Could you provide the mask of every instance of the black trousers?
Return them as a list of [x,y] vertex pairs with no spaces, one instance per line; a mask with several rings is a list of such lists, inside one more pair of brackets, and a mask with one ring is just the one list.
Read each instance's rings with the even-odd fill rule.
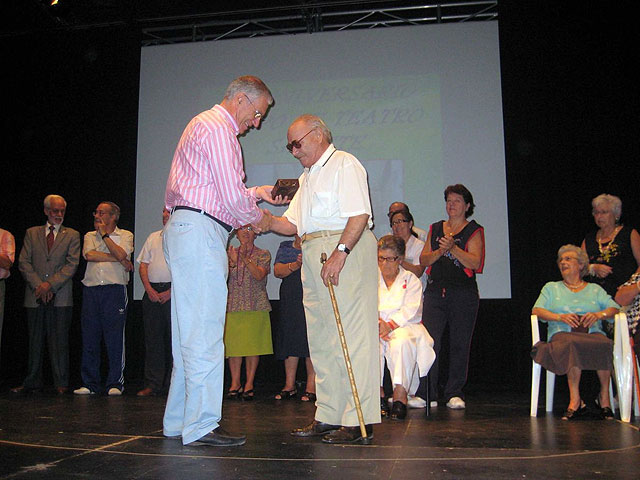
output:
[[[171,302],[167,301],[163,304],[151,301],[145,292],[142,300],[145,346],[145,387],[151,388],[155,392],[163,392],[169,388],[172,365],[171,332]],[[159,292],[165,291],[172,287],[170,283],[151,283],[152,287]]]
[[42,387],[42,368],[44,348],[46,339],[55,387],[67,387],[69,382],[69,333],[72,317],[72,307],[55,307],[51,305],[41,305],[36,308],[26,308],[28,325],[29,341],[28,372],[23,384],[26,388],[35,389]]
[[479,304],[479,296],[477,290],[469,288],[427,289],[424,294],[423,323],[434,340],[434,347],[436,358],[429,374],[429,397],[435,401],[438,397],[439,372],[440,364],[439,360],[442,344],[442,338],[446,328],[449,327],[449,362],[448,375],[444,389],[444,402],[453,397],[464,398],[463,389],[467,379],[469,357],[471,342],[476,321]]

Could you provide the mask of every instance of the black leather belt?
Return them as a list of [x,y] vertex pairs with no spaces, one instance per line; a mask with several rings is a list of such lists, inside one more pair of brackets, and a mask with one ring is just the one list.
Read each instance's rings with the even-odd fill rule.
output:
[[172,213],[177,210],[187,210],[199,213],[204,215],[213,220],[224,228],[227,232],[231,232],[234,228],[218,219],[213,216],[205,211],[201,209],[196,208],[187,206],[176,206],[172,208]]

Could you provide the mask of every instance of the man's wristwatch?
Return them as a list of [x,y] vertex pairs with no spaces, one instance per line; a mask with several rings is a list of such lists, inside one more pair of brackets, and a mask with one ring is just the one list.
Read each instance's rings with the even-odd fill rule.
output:
[[106,233],[103,235],[102,236],[103,241],[104,239],[109,237],[109,234],[108,233]]
[[338,251],[346,253],[348,255],[351,251],[344,243],[340,243],[336,247]]

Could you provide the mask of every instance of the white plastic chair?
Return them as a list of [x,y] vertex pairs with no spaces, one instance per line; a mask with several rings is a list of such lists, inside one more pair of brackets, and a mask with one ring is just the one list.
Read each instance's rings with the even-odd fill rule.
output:
[[631,346],[628,329],[626,314],[621,312],[616,317],[614,335],[614,363],[616,384],[618,389],[618,398],[621,418],[623,422],[629,422],[631,416],[632,400],[634,408],[634,414],[636,418],[640,417],[640,412],[638,394],[639,387],[636,383],[634,390],[634,367],[637,371],[638,366],[637,361]]
[[[532,376],[531,393],[530,416],[535,417],[537,416],[539,394],[540,378],[542,369],[541,365],[532,360]],[[555,374],[546,370],[546,389],[545,412],[553,412],[553,404],[555,384]],[[538,319],[537,315],[531,315],[532,346],[536,344],[540,339]],[[622,319],[616,314],[615,323],[616,336],[620,325],[623,324],[627,333],[627,340],[626,345],[629,346],[627,325],[626,318]],[[618,368],[615,364],[616,360],[616,339],[614,339],[614,364],[617,374]],[[630,422],[630,414],[626,416],[626,421],[623,415],[622,403],[621,406],[621,417],[623,421]],[[610,398],[613,399],[612,379],[609,386],[609,390]],[[619,356],[622,360],[628,358],[624,354]],[[616,380],[616,385],[622,384]]]

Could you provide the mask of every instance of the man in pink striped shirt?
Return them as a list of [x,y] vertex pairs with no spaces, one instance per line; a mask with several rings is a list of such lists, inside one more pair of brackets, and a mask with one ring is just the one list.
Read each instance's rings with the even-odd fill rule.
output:
[[220,427],[223,394],[224,350],[223,338],[227,295],[228,260],[226,250],[228,235],[232,230],[246,224],[263,225],[268,220],[257,206],[257,201],[266,200],[277,204],[284,203],[281,198],[271,199],[271,186],[247,188],[244,184],[243,158],[238,136],[258,126],[274,100],[268,88],[258,77],[244,76],[236,79],[230,84],[221,103],[193,118],[184,131],[175,152],[165,192],[165,206],[173,213],[164,230],[164,252],[172,277],[172,350],[174,362],[170,389],[164,416],[164,436],[182,439],[183,444],[196,443],[221,446],[243,445],[246,440],[245,435],[231,435]]

